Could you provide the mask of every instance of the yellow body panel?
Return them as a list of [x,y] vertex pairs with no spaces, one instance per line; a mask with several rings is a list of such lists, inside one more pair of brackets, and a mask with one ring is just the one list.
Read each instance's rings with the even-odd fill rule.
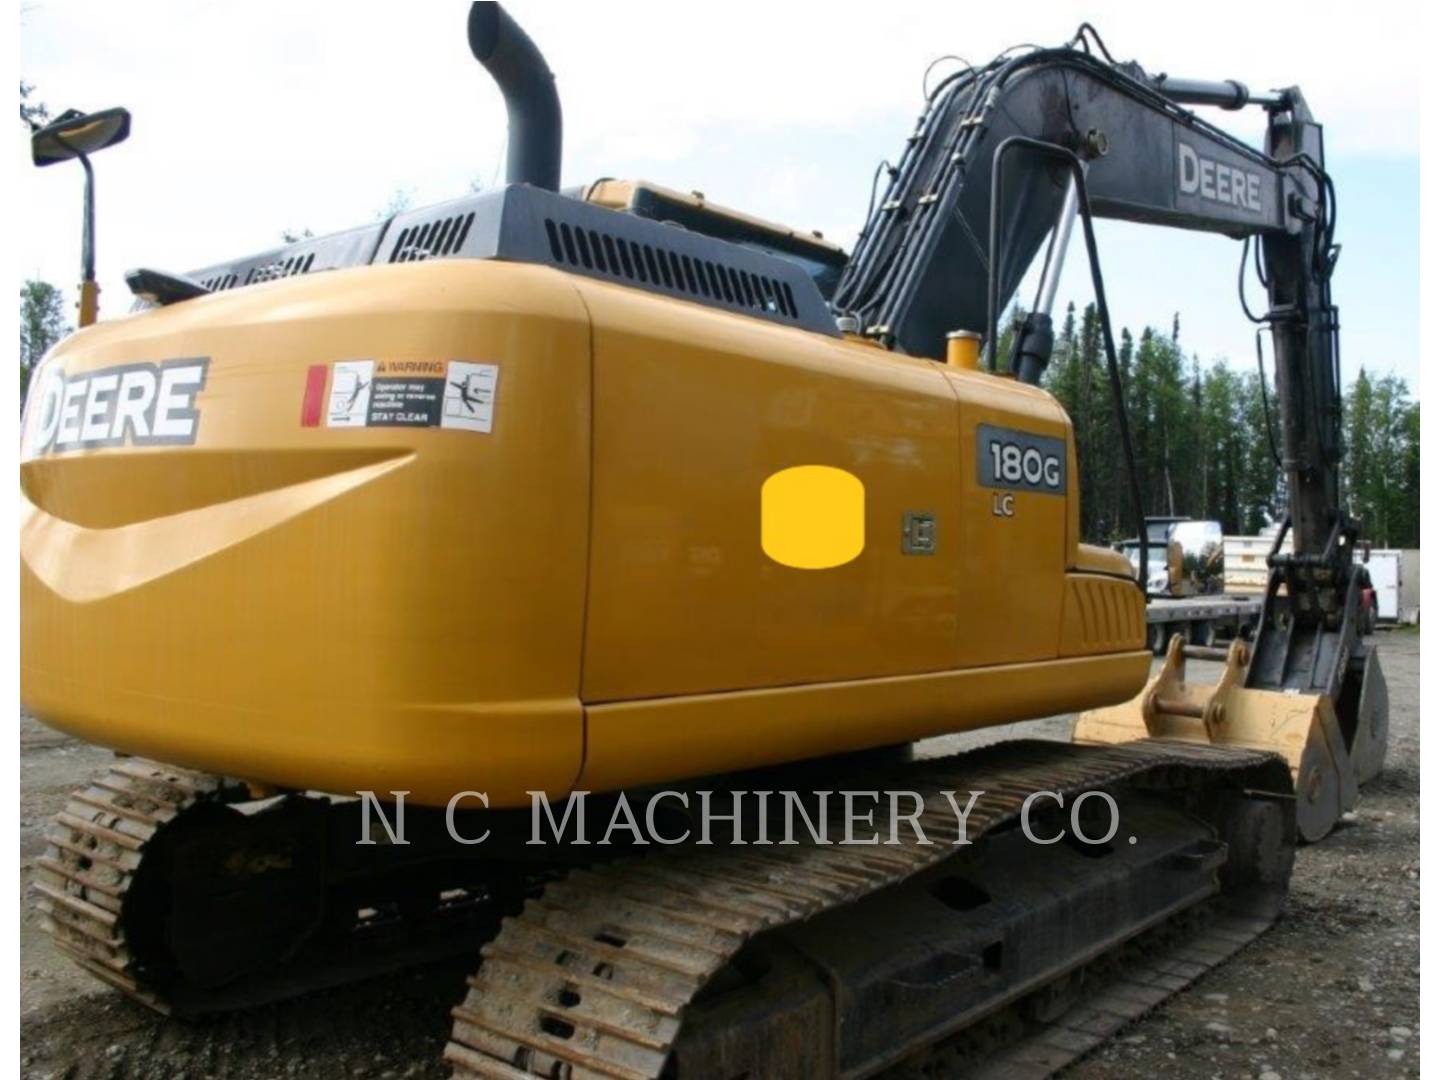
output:
[[[955,666],[960,566],[952,559],[900,557],[900,530],[904,510],[932,510],[940,543],[959,535],[960,457],[955,398],[932,364],[683,303],[667,303],[635,290],[586,282],[583,288],[595,328],[595,474],[584,698],[597,702],[930,671]],[[761,550],[761,486],[778,469],[819,464],[852,472],[865,485],[866,545],[860,556],[831,570],[805,571],[774,563]]]
[[[588,322],[573,287],[558,274],[530,267],[459,261],[335,272],[221,294],[97,326],[62,343],[46,362],[73,372],[185,356],[211,357],[195,446],[80,451],[35,459],[22,465],[22,701],[36,716],[86,739],[158,759],[283,785],[332,790],[408,790],[443,803],[454,790],[488,786],[500,799],[524,799],[524,787],[564,792],[580,772],[584,724],[576,693],[584,604],[589,497]],[[302,428],[299,423],[307,367],[355,357],[476,359],[501,364],[500,411],[491,434],[395,428]]]
[[[1141,687],[1148,667],[1138,595],[1121,564],[1079,544],[1070,423],[1048,393],[1001,379],[534,266],[464,259],[319,273],[210,296],[90,328],[61,344],[45,362],[72,377],[120,365],[208,356],[195,446],[104,447],[39,456],[22,465],[22,701],[39,718],[104,746],[269,784],[344,792],[401,790],[434,805],[465,789],[488,791],[493,807],[527,802],[526,791],[615,787],[826,754],[1122,700]],[[301,426],[308,371],[355,359],[494,363],[498,371],[492,430]],[[864,548],[841,566],[800,570],[768,559],[761,546],[761,488],[772,474],[806,464],[844,470],[864,486]],[[977,428],[981,423],[1065,440],[1071,484],[1066,496],[1015,490],[1002,515],[995,490],[978,483]],[[901,550],[907,512],[933,516],[933,553]]]
[[1143,596],[1131,580],[1095,574],[1072,572],[1066,576],[1064,598],[1064,620],[1060,649],[1062,656],[1076,656],[1123,651],[1145,636],[1145,604]]
[[846,752],[1058,713],[1116,699],[1143,682],[1151,664],[1148,651],[1131,651],[1090,658],[1003,665],[885,678],[598,705],[587,710],[588,751],[580,788],[605,790],[712,772],[745,769],[824,754]]

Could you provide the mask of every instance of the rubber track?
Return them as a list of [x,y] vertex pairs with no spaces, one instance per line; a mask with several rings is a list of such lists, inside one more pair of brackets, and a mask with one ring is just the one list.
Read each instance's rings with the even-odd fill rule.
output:
[[[1077,794],[1168,767],[1221,771],[1259,766],[1273,759],[1261,753],[1193,744],[1142,743],[1100,748],[1058,743],[1002,744],[981,752],[913,763],[886,779],[928,795],[921,824],[932,845],[686,847],[573,873],[505,922],[496,938],[481,949],[482,962],[464,1001],[453,1009],[453,1032],[444,1054],[458,1079],[515,1080],[534,1076],[636,1080],[659,1077],[680,1032],[686,1005],[747,941],[765,931],[822,914],[910,877],[948,857],[956,832],[955,814],[940,792],[982,790],[966,829],[970,840],[1019,814],[1026,795],[1045,789]],[[875,776],[857,786],[876,789]]]
[[223,786],[219,778],[132,758],[119,761],[104,774],[71,794],[64,810],[54,819],[45,854],[36,861],[34,885],[42,929],[50,934],[56,945],[90,973],[161,1013],[169,1014],[169,1004],[142,984],[123,928],[123,904],[148,846],[162,827],[196,804],[219,797]]

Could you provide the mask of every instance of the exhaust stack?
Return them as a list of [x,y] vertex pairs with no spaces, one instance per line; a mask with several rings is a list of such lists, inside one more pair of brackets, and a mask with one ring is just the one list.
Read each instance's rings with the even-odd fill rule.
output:
[[552,73],[532,40],[497,2],[473,2],[468,19],[468,39],[473,54],[495,80],[504,96],[508,114],[507,183],[524,183],[555,192],[559,186],[562,139],[562,113]]

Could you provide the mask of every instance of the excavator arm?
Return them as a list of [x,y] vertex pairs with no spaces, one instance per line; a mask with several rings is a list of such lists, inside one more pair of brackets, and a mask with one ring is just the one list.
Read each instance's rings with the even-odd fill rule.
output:
[[[1334,186],[1325,170],[1323,132],[1297,87],[1253,95],[1243,84],[1150,76],[1137,63],[1116,64],[1087,25],[1067,47],[1011,54],[951,73],[936,86],[868,218],[831,303],[855,330],[903,352],[939,358],[948,332],[962,330],[984,335],[989,367],[996,368],[998,314],[1014,296],[1032,262],[1045,250],[1038,290],[1011,352],[1014,377],[1038,384],[1052,349],[1051,309],[1073,222],[1083,220],[1107,348],[1114,357],[1091,223],[1092,216],[1220,234],[1243,240],[1242,289],[1252,243],[1269,308],[1252,319],[1269,327],[1273,343],[1282,462],[1288,509],[1281,531],[1293,534],[1293,554],[1281,554],[1277,538],[1261,626],[1239,672],[1222,681],[1224,687],[1322,698],[1334,715],[1328,725],[1314,721],[1303,745],[1323,741],[1335,778],[1310,784],[1294,751],[1298,786],[1318,787],[1320,831],[1352,802],[1356,785],[1379,771],[1384,755],[1385,685],[1377,660],[1358,632],[1366,571],[1352,557],[1360,527],[1340,506],[1341,410],[1337,311],[1329,287],[1336,258]],[[1264,109],[1268,125],[1261,150],[1196,116],[1190,105]],[[1145,734],[1160,733],[1152,694]]]

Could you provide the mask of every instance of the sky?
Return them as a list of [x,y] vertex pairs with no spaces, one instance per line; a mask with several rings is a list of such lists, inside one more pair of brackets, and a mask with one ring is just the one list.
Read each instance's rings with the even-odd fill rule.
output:
[[[1180,16],[1171,4],[1046,0],[1009,5],[731,3],[720,20],[698,4],[566,4],[516,0],[506,6],[539,44],[556,74],[565,114],[564,185],[604,176],[642,177],[795,226],[818,229],[847,247],[860,227],[876,162],[896,158],[922,104],[922,74],[933,59],[952,54],[980,63],[1011,44],[1064,42],[1083,19],[1095,23],[1113,54],[1180,77],[1238,79],[1257,89],[1298,84],[1326,130],[1328,165],[1338,187],[1340,259],[1332,287],[1341,312],[1343,372],[1395,372],[1419,393],[1419,33],[1398,4],[1386,18],[1364,5],[1311,2],[1302,20],[1282,5],[1257,5]],[[131,139],[95,158],[102,313],[129,307],[123,272],[137,265],[184,271],[272,247],[287,228],[322,233],[372,221],[399,194],[418,206],[498,183],[503,176],[505,116],[499,93],[468,52],[464,3],[205,1],[144,3],[25,0],[20,13],[20,73],[52,111],[126,105],[134,115]],[[1115,326],[1164,325],[1179,312],[1182,345],[1206,363],[1223,357],[1246,370],[1254,364],[1254,334],[1234,295],[1240,244],[1225,238],[1102,221],[1097,234]],[[78,271],[82,174],[78,166],[30,167],[24,129],[15,125],[20,205],[27,207],[15,227],[21,273],[71,287]],[[1091,299],[1082,245],[1075,244],[1062,281],[1060,303]],[[1206,117],[1255,142],[1264,117],[1207,110]]]

